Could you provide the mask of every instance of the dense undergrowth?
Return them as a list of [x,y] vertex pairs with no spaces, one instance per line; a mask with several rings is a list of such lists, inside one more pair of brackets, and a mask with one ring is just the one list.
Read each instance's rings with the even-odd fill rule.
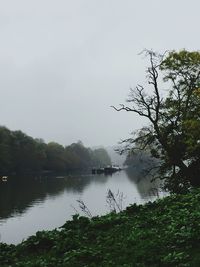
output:
[[176,266],[200,266],[200,189],[184,195],[174,195],[143,205],[132,205],[122,212],[117,214],[112,213],[105,216],[90,218],[74,216],[72,221],[67,221],[60,229],[39,232],[17,246],[12,245],[0,244],[0,266],[35,267],[67,267],[100,266],[104,267],[109,266],[122,266],[126,267],[131,266],[137,267]]

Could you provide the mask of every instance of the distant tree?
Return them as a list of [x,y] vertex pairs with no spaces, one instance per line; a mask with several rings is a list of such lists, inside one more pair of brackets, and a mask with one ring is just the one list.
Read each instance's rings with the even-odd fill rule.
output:
[[12,135],[12,141],[10,149],[11,149],[12,160],[14,168],[14,171],[18,173],[25,172],[30,172],[34,170],[35,170],[36,154],[36,143],[34,139],[21,131],[13,131],[11,137]]
[[40,171],[44,170],[47,162],[47,154],[46,152],[47,148],[47,143],[46,145],[43,139],[35,139],[35,162],[34,160],[35,164],[35,167],[34,167],[36,171]]
[[131,167],[139,171],[141,170],[142,172],[144,169],[147,174],[149,170],[150,170],[156,166],[157,166],[157,161],[153,158],[152,158],[150,153],[147,151],[140,151],[137,153],[138,152],[132,153],[128,153],[125,161],[124,164],[125,165],[129,167]]
[[104,148],[100,148],[93,150],[93,158],[94,166],[104,166],[111,165],[111,161],[110,157],[107,152]]
[[64,154],[64,147],[61,145],[55,142],[51,142],[47,144],[46,149],[46,155],[47,159],[45,168],[52,171],[65,171],[66,169],[65,159]]
[[0,172],[2,173],[6,173],[10,171],[8,170],[11,170],[13,166],[12,165],[12,159],[10,151],[11,136],[11,132],[7,128],[2,126],[1,128],[0,126]]
[[[152,51],[146,51],[146,54],[149,59],[150,65],[147,69],[147,80],[150,86],[148,89],[151,93],[147,93],[143,85],[138,85],[135,89],[131,89],[127,105],[122,104],[120,108],[113,107],[118,111],[124,110],[135,113],[142,117],[147,118],[150,124],[134,134],[134,135],[123,142],[127,144],[125,149],[134,150],[148,149],[151,153],[152,157],[158,158],[160,161],[158,176],[165,178],[165,187],[170,191],[177,192],[181,192],[191,187],[200,185],[200,86],[200,51],[191,52],[183,50],[179,52],[173,51],[160,55]],[[165,89],[170,88],[162,95],[161,90],[162,86]],[[163,83],[160,78],[163,78]]]
[[92,149],[85,147],[81,141],[72,144],[64,148],[63,146],[55,142],[51,142],[47,144],[41,139],[34,139],[21,131],[11,131],[5,127],[0,126],[0,175],[4,175],[8,173],[17,173],[15,174],[29,173],[46,171],[46,170],[54,172],[61,172],[79,170],[86,170],[92,168],[93,164],[102,165],[110,163],[108,156],[104,149],[96,150],[94,153]]
[[66,159],[68,160],[68,168],[71,169],[86,169],[90,166],[91,160],[90,154],[87,148],[85,147],[84,147],[83,143],[79,141],[79,142],[71,144],[71,145],[66,147],[65,150],[65,154],[67,155]]

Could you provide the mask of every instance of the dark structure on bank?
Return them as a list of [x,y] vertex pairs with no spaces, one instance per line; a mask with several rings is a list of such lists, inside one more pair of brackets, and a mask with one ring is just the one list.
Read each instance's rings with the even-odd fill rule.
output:
[[93,168],[92,170],[92,174],[111,174],[116,172],[121,171],[121,168],[117,166],[106,166],[108,167],[100,168]]

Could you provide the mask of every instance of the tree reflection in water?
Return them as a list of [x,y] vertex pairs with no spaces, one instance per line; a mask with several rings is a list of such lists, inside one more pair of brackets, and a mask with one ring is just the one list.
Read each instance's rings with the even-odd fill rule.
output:
[[138,171],[134,170],[136,169],[130,168],[126,170],[126,172],[127,176],[130,181],[135,184],[136,188],[142,199],[147,199],[151,198],[158,197],[161,192],[162,195],[162,190],[161,188],[162,184],[161,180],[157,179],[152,181],[152,176],[148,176],[143,170]]
[[9,177],[8,182],[4,183],[0,182],[0,219],[5,219],[14,216],[22,214],[26,211],[26,209],[32,206],[37,202],[42,202],[45,198],[57,196],[63,193],[64,191],[74,193],[80,193],[84,191],[88,187],[91,182],[98,183],[105,183],[109,177],[102,175],[101,177],[97,176],[85,175],[69,175],[67,176],[60,176],[56,178],[56,176],[48,177]]
[[152,187],[157,188],[159,184],[158,180],[152,184],[148,178],[143,179],[142,174],[134,171],[127,170],[116,173],[111,176],[99,175],[80,175],[78,174],[62,176],[34,177],[9,177],[8,182],[0,183],[0,227],[1,241],[9,243],[17,243],[40,230],[49,230],[60,226],[70,219],[76,211],[71,207],[77,207],[79,214],[84,215],[77,206],[77,200],[80,199],[87,205],[93,216],[104,214],[109,212],[109,208],[106,202],[106,196],[109,189],[115,194],[118,192],[123,193],[124,198],[122,206],[125,208],[133,203],[145,203],[143,202],[155,199],[155,192],[151,191]]

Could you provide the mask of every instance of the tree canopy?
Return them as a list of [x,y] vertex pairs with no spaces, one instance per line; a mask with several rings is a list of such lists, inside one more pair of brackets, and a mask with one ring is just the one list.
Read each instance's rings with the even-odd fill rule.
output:
[[149,124],[133,134],[134,135],[124,141],[126,148],[131,152],[146,149],[151,152],[152,157],[159,159],[158,176],[164,179],[166,189],[175,192],[181,192],[191,187],[200,185],[200,90],[200,51],[189,52],[185,50],[167,52],[163,56],[152,51],[145,51],[150,63],[146,71],[148,84],[147,86],[138,85],[135,89],[131,89],[129,97],[126,105],[121,104],[120,108],[113,107],[118,111],[124,110],[128,112],[132,112],[148,119]]
[[107,151],[103,148],[93,150],[84,146],[80,141],[65,147],[55,142],[51,142],[47,144],[41,139],[35,139],[31,137],[20,131],[11,131],[5,127],[0,126],[0,175],[6,175],[10,173],[17,173],[15,174],[38,172],[46,171],[53,172],[68,172],[76,170],[85,170],[91,168],[95,166],[104,166],[112,163]]

